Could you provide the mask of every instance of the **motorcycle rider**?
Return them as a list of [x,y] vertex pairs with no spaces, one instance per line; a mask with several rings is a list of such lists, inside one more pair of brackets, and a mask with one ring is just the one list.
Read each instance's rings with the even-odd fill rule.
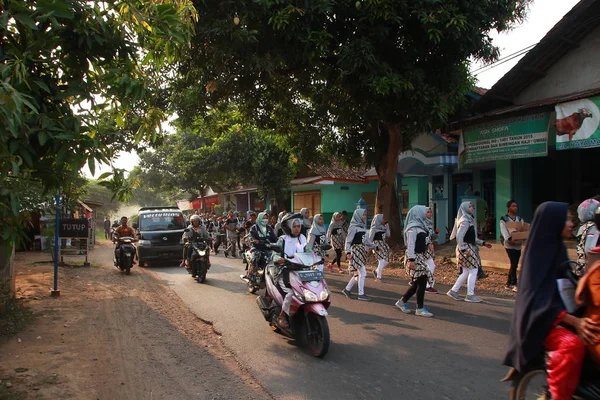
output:
[[[192,215],[190,219],[191,224],[188,228],[188,230],[183,232],[182,238],[185,244],[184,248],[185,260],[185,265],[186,269],[191,268],[191,259],[193,252],[193,247],[190,243],[191,240],[195,238],[209,239],[209,235],[207,230],[202,224],[201,217],[198,215]],[[210,267],[210,261],[208,258],[208,267]],[[197,276],[193,275],[191,276],[194,278]],[[207,253],[207,257],[209,257]]]
[[[115,244],[115,248],[114,252],[115,256],[115,266],[119,266],[119,249],[118,238],[125,237],[130,237],[135,238],[136,234],[132,227],[128,227],[128,218],[125,216],[123,216],[120,221],[120,225],[114,229],[113,236],[113,241]],[[135,251],[135,256],[137,256],[137,251],[133,250]],[[136,263],[135,259],[134,257],[133,264]]]
[[[293,257],[296,253],[310,250],[307,245],[307,239],[301,232],[303,222],[298,214],[292,214],[283,218],[281,225],[286,234],[280,237],[278,243],[282,248],[282,253],[279,255],[274,255],[273,260],[280,265],[284,264],[287,258]],[[289,315],[293,292],[289,285],[289,271],[284,265],[277,275],[277,282],[281,290],[286,294],[282,304],[282,309],[277,321],[280,326],[285,329],[289,327],[287,316]]]
[[229,211],[227,218],[225,222],[225,227],[227,235],[227,242],[225,252],[225,257],[228,257],[229,252],[231,251],[232,257],[236,258],[236,244],[238,236],[238,231],[239,219],[235,215],[233,211]]
[[241,275],[242,279],[249,279],[252,271],[253,271],[256,261],[256,255],[254,254],[254,250],[258,250],[262,251],[267,250],[264,244],[260,243],[260,240],[266,240],[272,243],[277,243],[277,238],[273,230],[269,224],[269,218],[267,212],[260,212],[257,219],[258,223],[251,227],[250,233],[253,255],[251,261],[251,269],[247,264],[246,269],[246,275]]

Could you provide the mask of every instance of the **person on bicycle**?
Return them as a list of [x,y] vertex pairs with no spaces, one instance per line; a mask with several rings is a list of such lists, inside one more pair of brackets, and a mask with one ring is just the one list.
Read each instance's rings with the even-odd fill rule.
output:
[[509,347],[503,364],[514,368],[520,373],[525,373],[530,365],[547,354],[546,361],[547,379],[550,392],[554,400],[570,400],[578,387],[585,353],[585,345],[595,344],[600,336],[600,325],[589,318],[580,318],[568,312],[559,291],[557,281],[561,279],[572,279],[567,252],[563,239],[571,238],[574,224],[568,218],[568,207],[567,203],[547,202],[539,206],[534,216],[522,265],[519,290],[517,294],[509,338]]

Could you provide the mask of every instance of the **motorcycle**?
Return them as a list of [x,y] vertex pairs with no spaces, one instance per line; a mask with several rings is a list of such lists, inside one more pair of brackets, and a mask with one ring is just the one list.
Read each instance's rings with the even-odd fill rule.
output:
[[[546,369],[544,362],[544,357],[540,355],[540,359],[534,363],[522,373],[521,373],[512,368],[502,382],[511,382],[511,388],[509,394],[509,400],[526,400],[530,399],[543,400],[550,400],[552,399],[547,382]],[[580,381],[573,399],[600,400],[600,371],[593,361],[586,360],[583,366]]]
[[[247,289],[249,293],[253,294],[260,290],[265,288],[265,270],[267,265],[272,262],[273,250],[270,248],[277,245],[271,245],[268,241],[261,239],[258,244],[265,246],[266,250],[260,250],[256,248],[247,250],[244,254],[244,259],[248,266],[249,270],[248,277],[242,275],[241,278],[247,285]],[[254,257],[254,262],[252,261]]]
[[119,255],[117,260],[115,258],[115,264],[121,271],[125,271],[125,275],[129,275],[130,271],[133,266],[133,260],[135,256],[136,252],[136,247],[132,244],[137,240],[132,237],[114,237],[118,247],[117,251]]
[[206,278],[207,272],[210,267],[209,262],[209,247],[210,239],[207,239],[194,236],[188,240],[188,245],[193,247],[191,260],[190,261],[190,268],[187,270],[198,283],[204,283]]
[[[545,359],[545,355],[541,353],[538,358],[528,366],[521,373],[512,367],[506,377],[501,380],[501,382],[511,382],[511,387],[508,398],[511,400],[525,400],[529,399],[550,400],[552,399],[547,382]],[[600,400],[600,370],[591,359],[586,358],[583,365],[580,381],[573,399]],[[581,269],[581,265],[575,261],[569,260],[563,264],[570,266],[570,272],[566,275],[576,287],[577,285],[577,278],[574,271]]]
[[[314,268],[325,261],[313,252],[295,253],[293,258],[287,259],[283,265],[277,265],[272,262],[267,266],[266,293],[257,297],[257,303],[264,317],[274,329],[275,331],[291,338],[295,338],[307,343],[312,355],[322,358],[327,354],[330,344],[330,333],[327,318],[331,292],[328,287],[322,272]],[[289,270],[289,287],[294,291],[289,316],[289,327],[283,327],[278,324],[278,319],[285,294],[279,288],[277,282],[283,266]],[[271,250],[281,252],[280,246],[272,245]],[[327,251],[331,246],[327,245],[322,248]]]

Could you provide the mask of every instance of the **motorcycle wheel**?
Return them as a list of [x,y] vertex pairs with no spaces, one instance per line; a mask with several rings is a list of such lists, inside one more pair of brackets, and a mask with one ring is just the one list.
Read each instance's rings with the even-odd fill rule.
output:
[[510,400],[527,400],[531,399],[542,400],[550,400],[551,398],[547,382],[546,372],[542,369],[535,369],[528,372],[517,381],[513,381],[510,393]]
[[129,260],[124,260],[123,263],[124,264],[122,270],[125,271],[125,274],[128,275],[130,274],[131,265],[131,261]]
[[306,320],[306,340],[312,355],[320,358],[324,357],[328,352],[330,343],[330,333],[328,323],[326,318],[312,313],[309,313]]
[[197,280],[198,283],[204,283],[206,278],[207,272],[207,266],[206,262],[202,261],[200,263],[199,261]]

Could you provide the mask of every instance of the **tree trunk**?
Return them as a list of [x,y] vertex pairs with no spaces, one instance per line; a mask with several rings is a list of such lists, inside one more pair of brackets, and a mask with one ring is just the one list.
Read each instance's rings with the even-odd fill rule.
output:
[[386,152],[382,154],[375,167],[379,178],[379,184],[377,192],[376,205],[376,213],[382,210],[384,215],[384,219],[388,221],[391,233],[392,241],[399,244],[402,240],[402,228],[401,217],[398,205],[398,200],[394,189],[397,172],[397,164],[398,156],[402,147],[402,137],[400,131],[400,127],[397,123],[396,125],[387,125],[387,141]]
[[12,296],[14,296],[16,287],[15,285],[16,279],[16,275],[14,269],[15,246],[9,243],[9,249],[6,243],[0,238],[0,280],[6,280],[10,282],[10,292]]

